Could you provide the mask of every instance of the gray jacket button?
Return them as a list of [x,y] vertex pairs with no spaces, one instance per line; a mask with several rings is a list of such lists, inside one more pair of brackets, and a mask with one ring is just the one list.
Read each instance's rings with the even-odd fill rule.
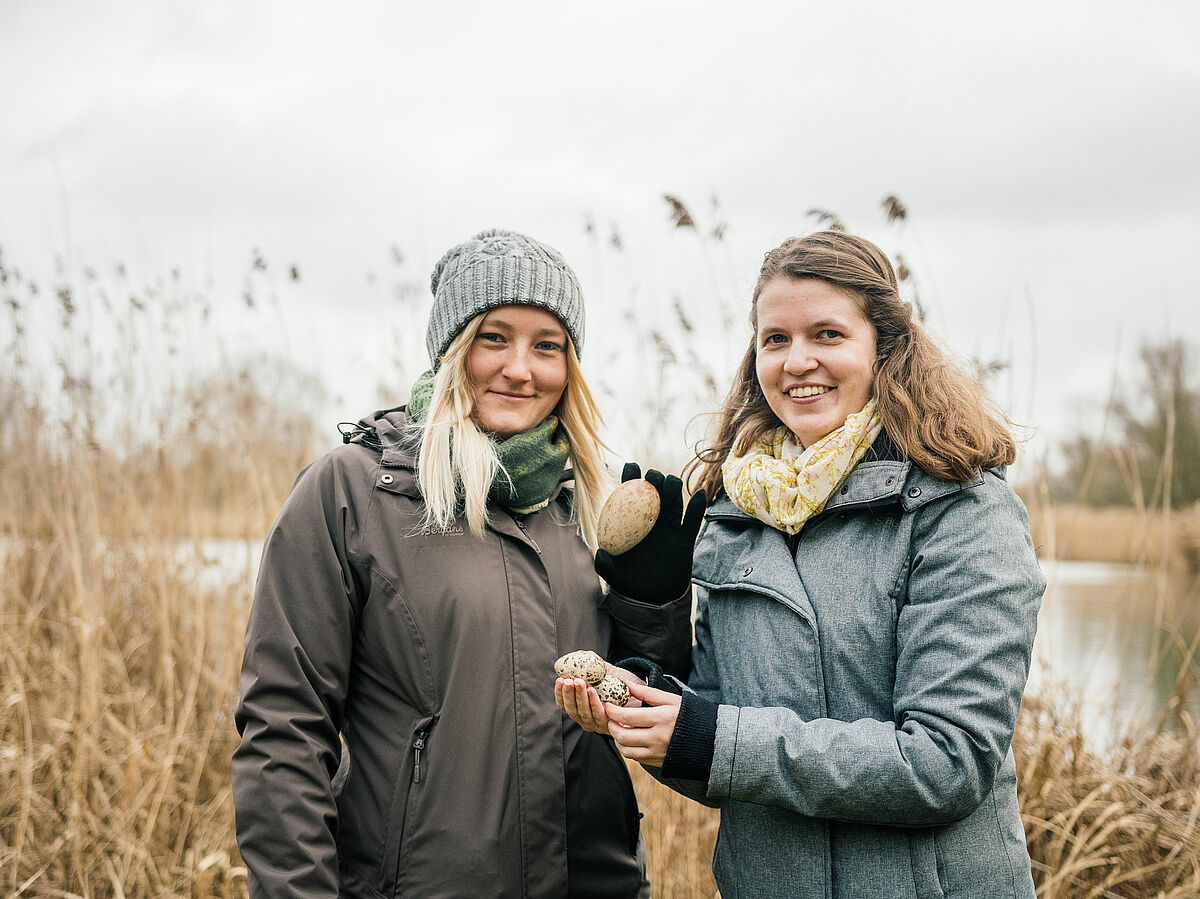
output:
[[394,480],[393,475],[386,473],[380,477],[380,483],[387,485],[391,484]]
[[921,489],[914,486],[908,490],[908,494],[907,494],[910,498],[914,498],[918,497],[921,493]]

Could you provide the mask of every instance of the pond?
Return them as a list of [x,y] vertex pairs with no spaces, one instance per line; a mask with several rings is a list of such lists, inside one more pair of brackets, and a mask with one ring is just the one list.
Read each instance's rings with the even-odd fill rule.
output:
[[[1123,727],[1156,716],[1174,693],[1182,672],[1193,680],[1197,669],[1188,653],[1200,627],[1200,611],[1195,580],[1146,567],[1069,561],[1041,562],[1049,583],[1039,618],[1039,627],[1029,691],[1058,688],[1079,701],[1084,731],[1101,745],[1111,741]],[[1200,714],[1200,691],[1192,690],[1187,705],[1194,715]]]

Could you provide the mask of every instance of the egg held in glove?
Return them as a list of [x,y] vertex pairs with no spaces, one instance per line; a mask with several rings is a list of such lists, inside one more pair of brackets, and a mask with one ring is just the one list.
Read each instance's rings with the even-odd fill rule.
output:
[[653,527],[658,517],[660,509],[660,496],[654,486],[644,479],[639,478],[623,482],[611,494],[601,510],[597,527],[598,546],[614,557],[624,553],[643,540]]

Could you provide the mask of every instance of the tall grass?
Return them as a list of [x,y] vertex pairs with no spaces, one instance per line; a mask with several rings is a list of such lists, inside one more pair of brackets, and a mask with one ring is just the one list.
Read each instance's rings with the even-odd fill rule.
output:
[[238,616],[229,596],[202,593],[159,559],[96,553],[85,521],[66,519],[62,528],[34,543],[7,548],[2,588],[4,712],[2,721],[3,765],[0,769],[0,820],[5,887],[13,894],[150,895],[186,893],[187,886],[224,856],[228,868],[230,807],[223,770],[231,743],[228,715],[232,678],[229,654],[217,651],[229,635],[212,626],[214,616]]
[[59,526],[36,540],[7,545],[0,589],[0,652],[4,702],[0,720],[0,880],[7,895],[86,896],[233,895],[243,878],[233,846],[227,759],[235,741],[230,718],[236,680],[235,622],[246,612],[237,592],[204,590],[162,555],[111,549],[98,553],[91,497],[84,494],[57,508]]
[[286,469],[269,449],[248,465],[234,456],[204,468],[202,452],[175,465],[161,456],[118,458],[68,432],[48,439],[39,425],[47,417],[27,398],[19,409],[28,439],[0,449],[0,481],[4,497],[0,589],[0,887],[6,895],[87,896],[236,895],[245,891],[233,837],[228,761],[236,736],[230,719],[236,692],[240,637],[248,603],[246,583],[227,586],[204,574],[202,537],[216,524],[262,528],[265,509],[277,507],[295,470],[297,447],[288,447]]
[[[112,394],[63,356],[67,402],[49,409],[22,375],[22,346],[15,340],[3,359],[14,376],[0,384],[0,890],[7,896],[244,896],[247,880],[234,841],[228,762],[237,737],[231,721],[250,587],[248,574],[223,583],[204,562],[207,537],[261,537],[314,444],[307,419],[275,401],[268,368],[181,382],[154,414],[151,429],[100,427],[94,406]],[[1015,740],[1022,807],[1040,897],[1194,897],[1200,894],[1200,745],[1183,699],[1190,684],[1185,677],[1164,713],[1101,750],[1090,744],[1073,698],[1056,692],[1026,697]],[[710,867],[717,813],[686,801],[634,770],[657,898],[714,896]],[[1094,549],[1103,535],[1123,559],[1133,544],[1145,564],[1165,566],[1173,519],[1128,513],[1098,522],[1069,508],[1034,508],[1040,543],[1058,558]],[[1191,672],[1196,646],[1185,630],[1163,624]],[[1198,604],[1194,582],[1182,594],[1184,602]],[[696,353],[684,337],[680,359]],[[677,364],[662,358],[663,374]]]
[[1155,897],[1177,899],[1200,896],[1200,753],[1194,721],[1181,711],[1169,727],[1164,719],[1145,729],[1127,730],[1116,746],[1101,755],[1088,747],[1078,715],[1072,713],[1070,698],[1026,697],[1013,746],[1018,765],[1021,806],[1039,897]]
[[[0,821],[0,890],[7,896],[89,896],[244,895],[246,878],[234,843],[228,760],[237,738],[231,720],[249,590],[244,578],[225,584],[205,566],[206,538],[262,533],[301,465],[311,457],[312,433],[307,417],[283,408],[271,389],[304,380],[285,366],[198,371],[176,351],[181,344],[214,336],[199,325],[207,299],[184,291],[179,277],[132,286],[122,266],[107,286],[90,269],[73,277],[60,266],[50,289],[23,277],[0,256],[0,283],[10,326],[0,382]],[[53,331],[41,308],[54,299]],[[105,350],[96,335],[108,332],[111,341]]]

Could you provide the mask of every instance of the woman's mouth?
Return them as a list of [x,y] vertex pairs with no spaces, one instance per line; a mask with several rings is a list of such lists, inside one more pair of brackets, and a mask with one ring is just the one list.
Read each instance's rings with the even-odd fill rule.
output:
[[821,396],[835,388],[824,386],[811,385],[794,387],[786,391],[787,395],[794,399],[803,399]]
[[489,392],[495,396],[508,400],[512,400],[516,401],[533,399],[535,395],[529,395],[503,392],[494,390]]

